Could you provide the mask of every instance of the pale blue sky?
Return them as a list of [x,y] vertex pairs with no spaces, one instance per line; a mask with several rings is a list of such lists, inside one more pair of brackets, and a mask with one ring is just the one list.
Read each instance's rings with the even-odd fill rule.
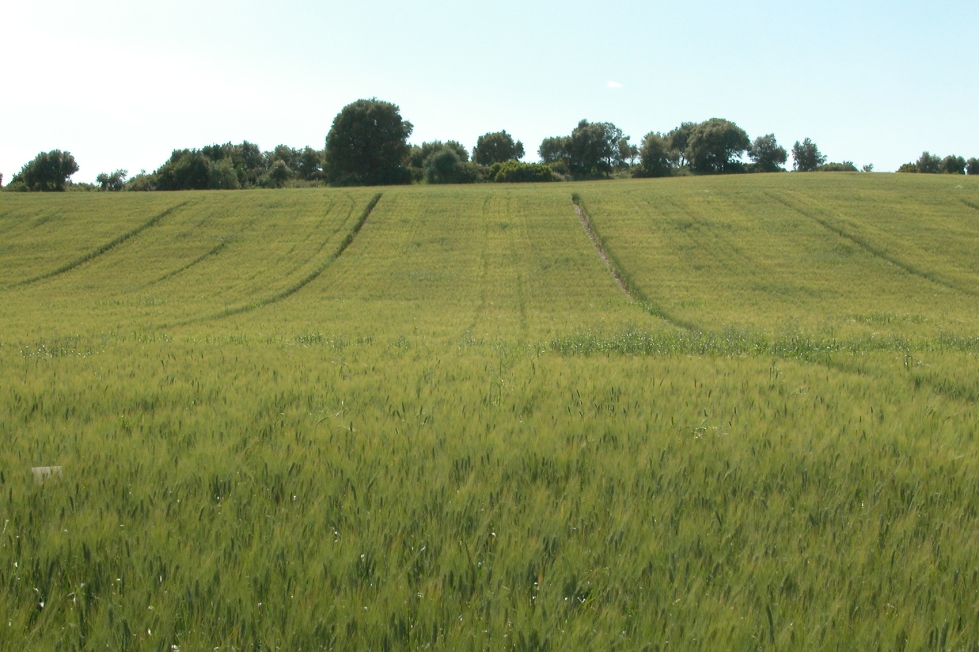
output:
[[667,131],[682,122],[720,117],[735,121],[753,137],[773,132],[783,147],[810,136],[828,157],[891,171],[927,150],[939,155],[979,156],[979,4],[976,0],[775,2],[618,0],[611,6],[574,1],[412,2],[329,2],[225,0],[170,0],[166,2],[36,0],[7,4],[0,13],[0,55],[4,76],[0,106],[0,169],[6,181],[37,153],[57,148],[72,152],[81,168],[74,181],[92,181],[100,171],[155,169],[177,148],[250,140],[266,151],[277,144],[322,147],[334,115],[357,98],[375,97],[396,103],[415,128],[411,141],[456,139],[471,148],[481,133],[504,129],[523,141],[532,161],[543,137],[568,134],[580,119],[614,122],[638,143],[648,131]]

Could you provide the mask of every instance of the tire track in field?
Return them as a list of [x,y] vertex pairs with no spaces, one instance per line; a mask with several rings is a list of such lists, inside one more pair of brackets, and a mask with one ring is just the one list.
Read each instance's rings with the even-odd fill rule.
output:
[[20,287],[25,286],[66,273],[82,265],[103,255],[155,225],[174,212],[190,203],[190,199],[169,208],[151,218],[131,231],[127,232],[91,251],[77,259],[52,271],[19,282],[10,287]]
[[979,204],[973,202],[962,198],[960,198],[960,200],[964,205],[977,211],[979,211]]
[[220,243],[207,252],[192,261],[153,280],[142,287],[147,287],[171,278],[191,268],[212,256],[216,256],[228,245],[229,241],[223,238]]
[[[906,382],[916,388],[922,387],[930,391],[935,395],[971,406],[979,404],[979,392],[968,387],[959,382],[951,381],[946,377],[940,381],[934,378],[905,373],[901,375]],[[875,372],[864,367],[859,357],[852,355],[844,359],[832,358],[822,360],[816,359],[805,362],[872,381],[876,380]],[[912,365],[921,364],[916,355],[917,351],[904,349],[905,365],[909,372],[914,369]],[[894,349],[899,352],[903,349]]]
[[[356,206],[351,198],[351,204],[347,214],[339,224],[329,232],[325,238],[320,242],[313,253],[303,260],[294,264],[291,268],[286,271],[285,276],[288,277],[305,265],[312,261],[325,249],[327,245],[332,239],[347,223],[354,211]],[[336,204],[335,199],[328,207],[324,213],[316,229],[321,228],[326,222]],[[295,243],[286,256],[290,255],[299,247],[300,243]],[[303,240],[303,244],[312,237],[314,230]]]
[[473,317],[469,326],[464,332],[469,338],[475,330],[481,316],[485,309],[488,302],[486,287],[486,280],[488,276],[488,272],[489,264],[486,255],[486,244],[488,239],[489,221],[486,217],[489,212],[489,207],[492,197],[488,195],[484,198],[481,210],[481,215],[483,227],[483,242],[480,248],[481,272],[479,279],[479,290],[480,296],[478,305],[473,312]]
[[[521,331],[524,336],[529,332],[529,323],[527,309],[528,300],[524,282],[524,274],[522,265],[515,265],[516,271],[517,293],[519,304]],[[529,233],[529,226],[526,214],[520,216],[519,225],[522,234],[521,241],[527,244],[531,252]],[[510,247],[513,260],[518,262],[521,258],[518,248],[518,242],[516,233],[510,233],[509,227],[507,231],[510,238]],[[506,195],[506,212],[508,223],[512,215],[512,196]]]
[[351,230],[340,243],[335,251],[316,269],[291,286],[280,292],[260,300],[240,306],[223,310],[214,314],[162,325],[162,329],[219,319],[259,309],[281,301],[295,294],[317,278],[332,265],[353,242],[356,237],[366,224],[383,194],[378,193],[369,201],[361,215]]
[[242,279],[241,284],[248,284],[263,276],[265,272],[276,269],[279,264],[286,260],[292,259],[294,264],[281,274],[274,275],[276,279],[285,280],[295,272],[310,263],[326,246],[336,233],[340,231],[354,213],[357,205],[351,198],[348,213],[344,218],[319,244],[315,251],[297,261],[292,255],[300,246],[309,240],[320,231],[322,226],[327,220],[337,201],[332,200],[325,209],[318,224],[310,230],[301,242],[297,242],[286,252],[281,254],[265,266],[257,267],[253,273]]
[[794,205],[783,198],[769,192],[764,192],[766,196],[801,215],[810,219],[831,232],[851,242],[873,256],[897,267],[909,274],[947,288],[972,296],[979,296],[979,291],[964,287],[933,272],[921,269],[913,264],[900,259],[865,239],[849,232],[841,226],[834,224],[828,220],[821,218]]
[[572,193],[572,201],[576,212],[586,233],[610,271],[614,279],[629,299],[649,314],[680,328],[693,332],[703,332],[701,328],[694,324],[671,315],[660,306],[650,301],[635,284],[614,255],[606,247],[602,239],[595,229],[582,204],[581,197],[576,193]]
[[[668,202],[672,207],[672,213],[677,214],[682,213],[690,220],[689,227],[681,229],[685,237],[695,246],[733,275],[743,274],[745,267],[757,267],[757,262],[747,255],[728,238],[723,237],[716,229],[712,229],[687,206],[666,195],[659,198],[664,202]],[[668,216],[662,207],[654,206],[661,215]],[[707,243],[708,238],[714,244],[714,248],[709,247]],[[700,237],[695,237],[691,230],[695,231]],[[647,200],[648,204],[653,208],[651,200]]]
[[20,218],[20,220],[9,212],[0,213],[0,232],[5,238],[20,237],[25,233],[54,219],[58,212],[56,208],[50,208],[44,212]]

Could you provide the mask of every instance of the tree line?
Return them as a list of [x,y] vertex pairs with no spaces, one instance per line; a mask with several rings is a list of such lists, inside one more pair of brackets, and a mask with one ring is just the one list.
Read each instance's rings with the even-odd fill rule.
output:
[[[471,153],[456,140],[408,143],[414,125],[402,118],[398,105],[370,98],[346,105],[334,119],[322,151],[309,147],[294,149],[283,144],[264,152],[254,143],[211,145],[196,149],[175,149],[168,160],[150,174],[144,171],[130,178],[123,169],[99,174],[95,184],[73,184],[68,180],[79,168],[72,154],[58,150],[40,154],[23,167],[4,190],[59,191],[69,188],[109,191],[185,190],[293,187],[323,185],[384,185],[418,183],[537,182],[625,177],[658,177],[693,174],[727,174],[784,171],[790,154],[771,133],[751,140],[746,132],[731,121],[715,118],[700,123],[685,122],[667,133],[650,132],[638,146],[613,123],[581,120],[569,135],[544,138],[537,151],[541,163],[524,163],[525,146],[504,130],[481,135]],[[859,171],[851,161],[829,162],[808,137],[790,148],[795,171]],[[940,159],[925,152],[917,162],[904,165],[899,172],[938,172],[979,174],[979,160],[952,156]],[[861,171],[870,172],[874,166],[866,164]]]
[[943,158],[924,151],[917,161],[903,164],[897,171],[901,173],[958,174],[979,175],[979,159],[974,157],[967,160],[962,156],[950,155]]

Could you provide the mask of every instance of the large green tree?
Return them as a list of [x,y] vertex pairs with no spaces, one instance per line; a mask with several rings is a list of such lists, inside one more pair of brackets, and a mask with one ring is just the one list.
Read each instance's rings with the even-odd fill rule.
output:
[[934,174],[939,173],[941,164],[941,158],[936,155],[932,155],[926,151],[921,155],[916,163],[916,168],[919,173],[925,173]]
[[409,183],[412,177],[402,163],[409,151],[407,140],[413,129],[411,123],[402,119],[399,107],[393,104],[375,99],[362,99],[344,107],[334,120],[326,141],[326,166],[332,182],[345,185],[383,185]]
[[658,177],[669,176],[672,171],[670,156],[670,150],[666,138],[654,131],[645,136],[643,143],[639,151],[640,159],[640,165],[633,175],[644,177]]
[[489,166],[495,163],[501,163],[511,160],[520,160],[525,154],[523,145],[521,141],[516,141],[505,131],[487,133],[479,137],[473,152],[473,159],[477,164]]
[[774,134],[770,134],[757,137],[753,142],[749,152],[749,156],[754,163],[755,169],[760,172],[777,172],[784,171],[783,165],[787,162],[788,155],[786,150],[777,143]]
[[128,171],[123,169],[118,169],[112,173],[101,173],[96,177],[96,181],[99,185],[101,191],[120,191],[125,187]]
[[157,186],[159,190],[201,190],[208,189],[210,184],[210,166],[212,159],[200,150],[184,149],[173,151],[169,160],[155,172],[157,180]]
[[408,166],[414,168],[424,169],[426,161],[436,154],[445,149],[450,150],[460,162],[467,162],[469,158],[468,150],[459,142],[451,140],[445,142],[437,140],[436,141],[424,142],[419,146],[415,145],[410,145],[405,160]]
[[681,167],[690,163],[686,158],[686,152],[690,137],[697,126],[697,123],[689,122],[685,122],[667,133],[663,138],[672,164],[677,167]]
[[806,137],[803,142],[796,141],[792,149],[793,165],[793,169],[800,172],[805,172],[814,171],[826,162],[826,156],[821,153],[815,143]]
[[323,175],[323,169],[322,153],[308,146],[303,149],[299,158],[297,166],[295,170],[299,177],[306,180],[315,180],[322,179]]
[[566,162],[568,137],[563,137],[562,136],[545,138],[542,142],[538,150],[538,155],[544,164],[553,164],[561,162]]
[[688,141],[685,155],[690,165],[692,171],[703,174],[717,174],[735,172],[742,169],[742,165],[738,159],[752,144],[746,132],[732,122],[722,119],[714,118],[697,125],[692,131]]
[[949,155],[942,160],[939,168],[941,173],[948,174],[966,174],[967,162],[962,156]]
[[620,162],[620,142],[623,138],[628,139],[613,123],[590,123],[586,120],[581,120],[578,125],[572,132],[565,145],[565,152],[570,170],[575,177],[582,178],[611,174],[616,164]]
[[59,150],[53,150],[47,153],[41,152],[31,161],[24,165],[20,172],[12,178],[12,183],[21,182],[28,191],[63,191],[70,176],[77,172],[79,168],[73,156],[68,152],[63,152]]

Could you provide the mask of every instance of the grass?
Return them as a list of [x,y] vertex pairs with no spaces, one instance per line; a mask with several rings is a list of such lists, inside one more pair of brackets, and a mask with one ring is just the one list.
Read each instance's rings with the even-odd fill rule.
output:
[[[796,174],[540,186],[383,189],[272,191],[67,197],[0,195],[0,593],[0,649],[48,650],[593,649],[976,649],[979,584],[979,470],[976,306],[968,290],[977,278],[977,184],[968,179]],[[647,302],[629,300],[599,256],[574,211],[574,192],[611,258]],[[50,274],[168,212],[165,217],[75,267]],[[30,468],[62,465],[62,477],[37,485]],[[648,307],[668,309],[672,324]]]

